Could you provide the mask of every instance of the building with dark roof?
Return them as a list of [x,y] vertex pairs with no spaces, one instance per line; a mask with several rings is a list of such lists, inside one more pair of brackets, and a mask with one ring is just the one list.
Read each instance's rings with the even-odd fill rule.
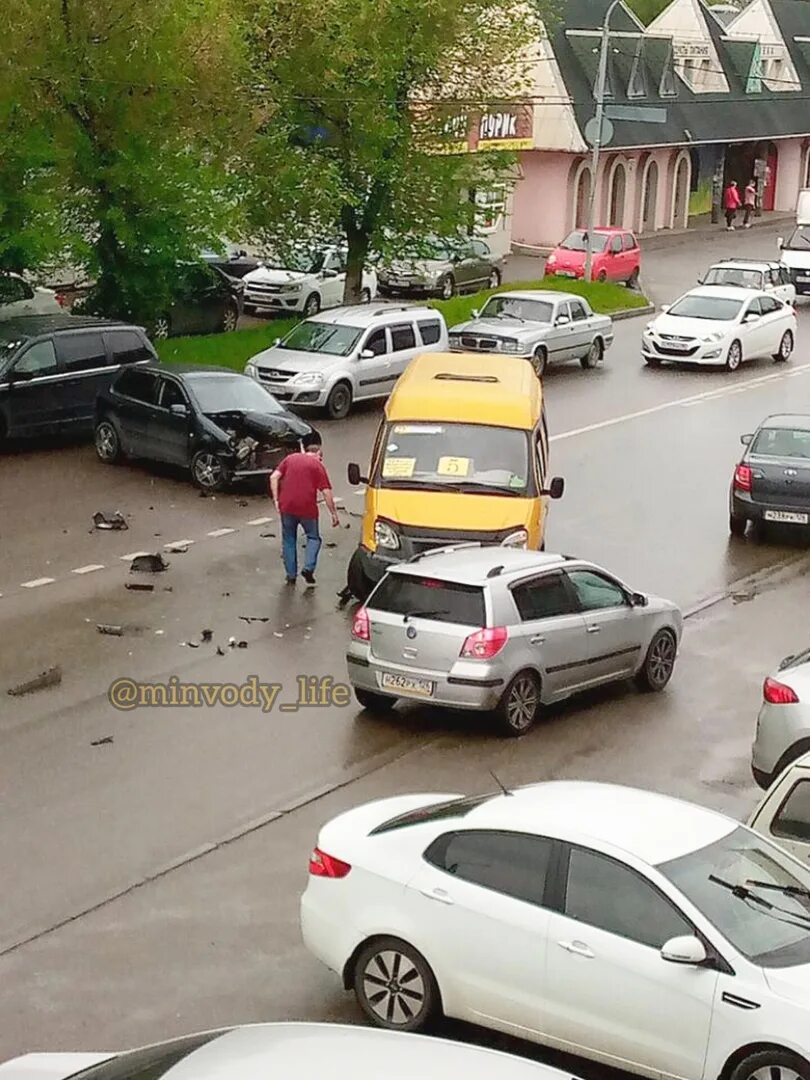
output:
[[[715,12],[702,0],[674,0],[647,28],[623,2],[612,12],[606,100],[612,135],[602,151],[596,184],[597,223],[622,226],[640,232],[686,227],[693,214],[718,213],[723,186],[734,178],[742,189],[752,178],[757,182],[758,212],[795,210],[799,189],[810,185],[810,0],[753,0],[738,12]],[[572,228],[585,224],[592,181],[590,151],[585,136],[586,124],[594,117],[601,28],[611,0],[565,0],[560,19],[538,45],[532,94],[532,149],[521,150],[521,175],[512,200],[512,243],[539,246],[556,242]]]

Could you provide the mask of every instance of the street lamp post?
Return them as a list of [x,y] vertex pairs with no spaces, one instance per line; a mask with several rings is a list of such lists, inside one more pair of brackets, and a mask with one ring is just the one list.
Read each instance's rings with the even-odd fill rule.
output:
[[609,24],[613,11],[623,0],[613,0],[606,12],[602,28],[599,63],[596,87],[596,103],[595,128],[591,166],[591,181],[589,197],[584,276],[585,281],[592,281],[593,243],[593,232],[595,225],[595,213],[598,170],[602,139],[602,130],[604,122],[604,110],[610,35]]

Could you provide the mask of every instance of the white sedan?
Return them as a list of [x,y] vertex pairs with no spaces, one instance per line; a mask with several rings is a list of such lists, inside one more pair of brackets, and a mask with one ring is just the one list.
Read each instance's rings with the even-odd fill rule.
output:
[[[292,257],[265,260],[258,268],[245,274],[243,311],[248,314],[264,311],[295,313],[310,317],[325,309],[342,306],[347,273],[346,250],[336,246],[298,253]],[[370,302],[377,296],[377,276],[375,270],[365,269],[362,278],[361,299],[363,303]]]
[[31,1053],[0,1064],[0,1080],[98,1080],[272,1080],[319,1080],[445,1080],[494,1080],[570,1080],[570,1074],[505,1053],[443,1040],[378,1031],[362,1027],[311,1023],[268,1023],[200,1033],[122,1053]]
[[310,878],[300,906],[304,943],[353,990],[365,1015],[378,1026],[409,1031],[420,1030],[440,1013],[576,1053],[644,1076],[704,1080],[805,1080],[810,1076],[810,872],[781,849],[724,815],[662,795],[617,786],[579,782],[548,782],[490,796],[410,795],[370,803],[338,816],[322,829],[310,861]]
[[63,312],[62,299],[53,290],[28,284],[20,275],[10,273],[0,275],[0,321],[23,316],[56,314]]
[[662,314],[647,325],[642,336],[642,354],[647,365],[657,367],[666,361],[693,364],[724,365],[730,371],[736,370],[743,361],[768,356],[777,361],[786,361],[791,357],[795,342],[797,323],[794,308],[768,293],[739,287],[710,286],[694,289],[680,297],[673,305],[662,307]]

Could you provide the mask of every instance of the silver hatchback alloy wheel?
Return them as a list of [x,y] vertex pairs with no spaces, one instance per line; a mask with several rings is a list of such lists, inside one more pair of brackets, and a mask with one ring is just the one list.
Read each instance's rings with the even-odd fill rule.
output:
[[734,371],[738,369],[742,361],[742,348],[739,341],[735,340],[731,345],[728,352],[726,362],[726,368],[730,371]]
[[662,691],[668,683],[673,673],[677,652],[677,643],[673,632],[667,628],[657,632],[650,643],[643,666],[637,677],[637,681],[642,689],[654,692]]
[[804,1080],[798,1071],[792,1068],[779,1065],[769,1065],[758,1069],[748,1075],[748,1080]]
[[533,671],[527,670],[516,673],[506,688],[496,711],[502,732],[512,737],[519,737],[527,733],[536,723],[541,704],[541,692],[540,681]]

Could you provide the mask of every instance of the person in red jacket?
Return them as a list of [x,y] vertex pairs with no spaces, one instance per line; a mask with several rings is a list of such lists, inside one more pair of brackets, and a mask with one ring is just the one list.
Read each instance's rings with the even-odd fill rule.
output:
[[731,180],[724,193],[723,202],[726,220],[726,227],[727,231],[733,231],[737,211],[741,205],[741,199],[736,180]]
[[322,461],[321,439],[316,431],[303,439],[303,452],[293,453],[284,458],[270,477],[271,494],[281,518],[282,536],[282,551],[288,585],[294,585],[298,574],[297,541],[298,527],[302,528],[307,538],[304,568],[301,575],[310,587],[315,585],[314,573],[322,541],[319,530],[318,494],[322,492],[334,527],[340,524],[330,480]]

